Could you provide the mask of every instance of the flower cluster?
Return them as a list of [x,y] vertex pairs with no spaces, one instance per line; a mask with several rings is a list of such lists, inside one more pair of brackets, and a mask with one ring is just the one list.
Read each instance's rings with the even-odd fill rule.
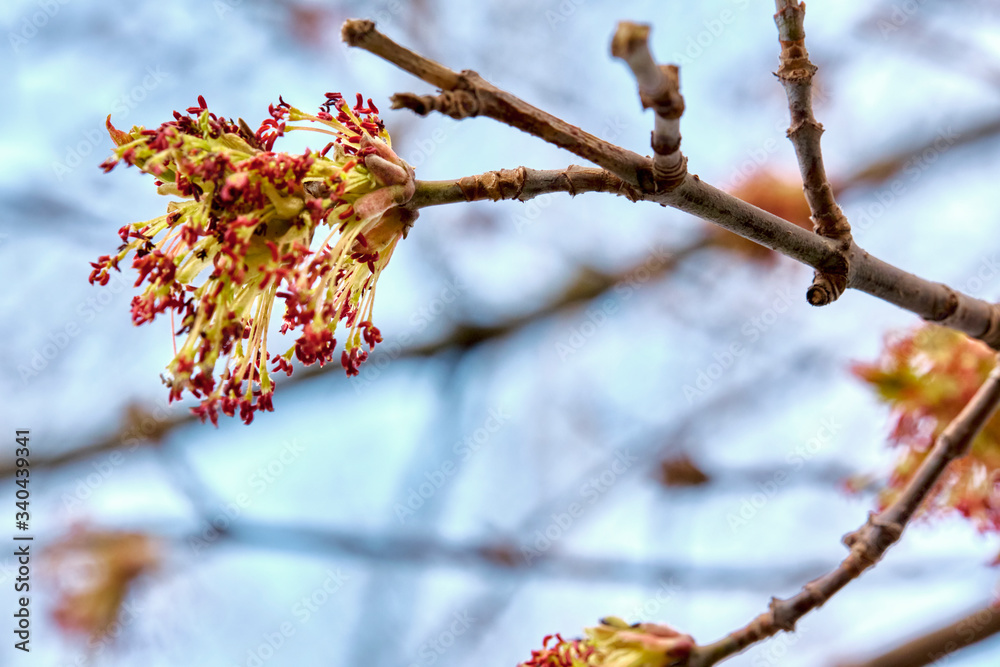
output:
[[695,647],[694,640],[688,635],[680,633],[667,626],[649,623],[630,625],[616,616],[602,619],[600,625],[585,629],[587,637],[583,639],[565,640],[559,634],[546,636],[543,641],[543,648],[532,652],[532,657],[518,667],[665,667],[686,662]]
[[[347,332],[340,360],[348,375],[353,375],[382,336],[371,320],[375,286],[399,239],[404,237],[416,214],[403,208],[415,191],[413,169],[392,152],[388,135],[372,101],[359,96],[352,108],[339,93],[329,93],[318,114],[308,114],[280,100],[255,133],[244,121],[221,118],[208,110],[204,99],[154,130],[135,127],[125,133],[106,123],[117,150],[102,166],[108,172],[121,161],[154,176],[160,193],[177,197],[160,218],[121,227],[122,246],[92,264],[91,283],[107,284],[110,273],[129,253],[144,291],[131,302],[132,321],[139,326],[168,311],[176,334],[185,338],[167,368],[171,400],[180,399],[185,391],[202,400],[194,413],[217,424],[218,412],[250,422],[256,410],[272,410],[273,382],[268,371],[292,373],[292,356],[304,364],[325,364],[335,357],[337,324],[343,320]],[[291,130],[311,130],[333,138],[323,150],[294,155],[272,151],[276,139]],[[284,305],[281,333],[296,332],[294,344],[284,353],[270,353],[267,329],[278,298]],[[289,125],[297,121],[309,121],[312,125]],[[325,236],[313,236],[323,226]]]
[[52,615],[57,625],[67,632],[81,634],[95,641],[110,633],[119,616],[123,601],[137,578],[158,568],[162,545],[146,535],[139,533],[95,530],[76,525],[68,535],[48,547],[44,554],[46,570],[54,580],[58,593],[58,601]]
[[[928,454],[936,438],[969,401],[993,368],[995,354],[989,347],[958,332],[935,325],[925,325],[904,336],[898,336],[888,341],[881,358],[875,363],[854,365],[853,372],[874,387],[880,398],[891,406],[894,419],[889,441],[900,449],[895,468],[879,499],[882,508],[889,506],[912,478]],[[975,523],[981,531],[1000,531],[1000,417],[994,416],[973,442],[969,454],[951,463],[929,496],[922,510],[925,516],[943,515],[955,511]]]

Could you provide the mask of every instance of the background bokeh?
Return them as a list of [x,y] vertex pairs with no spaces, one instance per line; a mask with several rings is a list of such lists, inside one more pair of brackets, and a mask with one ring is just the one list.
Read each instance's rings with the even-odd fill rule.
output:
[[[887,332],[916,325],[914,316],[856,292],[821,310],[805,304],[809,269],[709,236],[705,224],[677,211],[598,194],[425,209],[379,284],[376,320],[387,340],[353,379],[336,364],[277,390],[274,413],[259,414],[251,426],[226,418],[215,428],[186,419],[186,405],[169,405],[158,376],[172,355],[169,320],[134,329],[129,320],[130,272],[104,289],[88,285],[89,262],[117,247],[119,226],[163,214],[165,200],[138,170],[96,168],[111,149],[103,124],[156,126],[204,94],[212,111],[258,124],[278,95],[304,109],[318,106],[326,91],[363,92],[380,106],[397,152],[429,180],[515,167],[559,168],[580,159],[488,119],[419,118],[387,107],[390,94],[430,87],[364,52],[349,52],[338,37],[344,18],[371,17],[391,37],[455,69],[471,69],[538,106],[630,149],[647,152],[652,116],[641,111],[631,73],[608,53],[617,20],[650,21],[656,57],[679,64],[687,107],[681,128],[690,170],[711,183],[752,195],[765,170],[781,179],[797,179],[783,90],[773,76],[779,52],[770,4],[737,0],[613,3],[573,0],[531,2],[222,0],[159,3],[16,0],[1,5],[0,136],[0,439],[29,427],[33,444],[32,517],[38,549],[62,539],[71,528],[138,531],[158,537],[160,567],[135,581],[113,639],[94,645],[61,629],[48,615],[77,571],[47,571],[36,561],[32,586],[35,630],[30,657],[0,646],[0,665],[516,665],[554,631],[573,636],[605,614],[670,623],[704,641],[714,641],[841,560],[840,536],[861,524],[892,458],[886,450],[887,412],[849,371],[851,361],[874,359]],[[1000,122],[1000,9],[992,2],[897,1],[867,3],[810,2],[806,28],[818,79],[826,161],[860,245],[889,262],[986,299],[1000,298],[996,194]],[[960,616],[996,596],[998,542],[959,521],[916,524],[880,565],[801,622],[798,632],[760,645],[726,664],[816,666],[865,656]],[[995,665],[1000,646],[995,639],[948,659],[956,667]],[[1,556],[0,617],[14,608],[12,557]],[[14,499],[9,456],[3,454],[0,500]],[[845,480],[873,475],[876,482],[858,494],[845,493]],[[298,152],[308,139],[292,135],[278,147]]]

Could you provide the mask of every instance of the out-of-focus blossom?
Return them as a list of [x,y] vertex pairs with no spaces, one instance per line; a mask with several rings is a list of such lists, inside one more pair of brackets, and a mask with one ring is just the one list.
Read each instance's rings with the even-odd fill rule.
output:
[[[234,122],[209,113],[204,100],[153,131],[136,126],[127,134],[107,124],[117,150],[102,166],[109,172],[120,160],[156,177],[160,193],[181,198],[168,204],[166,216],[120,228],[122,243],[117,252],[92,263],[91,282],[104,283],[129,253],[145,290],[132,300],[132,321],[139,326],[168,311],[178,336],[184,336],[165,377],[173,401],[186,391],[202,400],[194,413],[217,424],[218,411],[231,416],[238,410],[248,424],[257,410],[272,410],[273,383],[268,370],[292,373],[292,356],[304,364],[325,364],[335,357],[337,323],[343,321],[347,331],[340,360],[349,375],[356,375],[369,350],[383,339],[371,320],[376,282],[416,215],[402,207],[414,194],[413,170],[390,149],[389,137],[370,99],[366,104],[360,95],[352,109],[338,93],[330,93],[318,114],[307,114],[281,100],[255,133],[242,120]],[[333,139],[321,152],[306,150],[301,156],[272,151],[275,139],[292,130],[310,130]],[[271,353],[267,331],[278,298],[285,304],[281,332],[296,331],[299,336],[286,352]],[[311,249],[315,233],[326,226],[325,236],[315,251]],[[295,121],[310,121],[310,126],[287,125]]]
[[542,649],[533,651],[530,659],[522,663],[520,667],[667,667],[685,662],[695,647],[694,639],[667,626],[650,623],[629,625],[620,618],[610,617],[601,620],[600,625],[586,629],[587,638],[567,640],[557,634],[544,637]]
[[45,572],[54,581],[58,594],[58,601],[52,613],[57,625],[68,633],[84,635],[92,640],[103,638],[109,631],[117,619],[124,600],[132,584],[138,577],[155,569],[160,561],[160,544],[143,533],[99,531],[76,527],[64,538],[48,547],[45,553]]
[[711,481],[709,476],[686,454],[672,455],[662,460],[660,464],[660,471],[659,480],[665,487],[683,487],[700,486]]
[[[897,448],[898,456],[894,470],[879,498],[881,507],[891,504],[912,478],[928,454],[936,438],[967,403],[985,380],[995,363],[995,352],[984,344],[955,331],[934,325],[925,325],[906,335],[894,337],[887,341],[883,354],[876,363],[861,363],[853,365],[853,372],[874,387],[880,398],[891,406],[893,423],[889,441]],[[975,439],[967,455],[951,463],[929,496],[922,509],[924,516],[942,515],[957,512],[974,522],[981,531],[1000,531],[1000,417],[994,416]]]

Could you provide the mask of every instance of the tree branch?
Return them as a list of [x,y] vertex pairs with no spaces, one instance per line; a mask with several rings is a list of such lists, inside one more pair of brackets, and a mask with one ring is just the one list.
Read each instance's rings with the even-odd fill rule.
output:
[[392,63],[410,73],[442,89],[444,93],[434,96],[421,96],[409,93],[398,94],[392,97],[393,108],[407,108],[423,116],[435,110],[457,119],[478,116],[486,116],[519,129],[572,152],[607,169],[632,185],[637,186],[642,182],[652,183],[651,164],[649,159],[605,141],[535,107],[487,82],[475,72],[468,69],[458,74],[400,46],[378,31],[373,21],[352,19],[345,22],[342,31],[343,40],[350,45],[362,48]]
[[954,132],[950,126],[930,137],[917,141],[895,153],[874,161],[851,173],[834,184],[834,194],[838,195],[843,192],[859,186],[877,186],[904,170],[907,166],[920,159],[929,151],[936,155],[955,148],[995,137],[1000,133],[1000,118],[990,118],[971,124],[967,124],[965,128]]
[[778,29],[781,48],[779,69],[776,74],[786,91],[790,114],[790,125],[787,134],[795,149],[803,181],[803,190],[811,211],[815,232],[822,236],[836,241],[840,261],[834,266],[818,270],[807,293],[808,303],[818,306],[826,305],[836,300],[847,287],[849,268],[848,264],[851,241],[850,224],[834,198],[833,189],[827,177],[821,151],[822,126],[815,118],[812,108],[812,81],[817,68],[810,62],[804,42],[805,34],[804,27],[805,5],[794,0],[776,0],[777,12],[774,17]]
[[[652,161],[598,139],[535,108],[485,82],[477,74],[466,71],[461,75],[465,93],[490,100],[485,114],[524,130],[591,160],[632,187],[637,198],[673,207],[709,221],[741,236],[811,266],[822,274],[835,274],[844,268],[844,248],[841,242],[810,232],[715,188],[690,173],[673,189],[659,190],[652,175]],[[945,285],[925,280],[873,257],[850,241],[847,257],[848,270],[847,285],[911,311],[930,321],[953,328],[983,341],[1000,351],[1000,307],[960,293]],[[424,65],[407,62],[400,52],[410,53],[404,49],[389,49],[390,40],[376,31],[372,22],[351,20],[344,25],[345,41],[369,50],[413,73],[423,72]],[[553,191],[567,190],[553,178],[548,187]],[[593,173],[595,179],[605,178]],[[433,84],[439,79],[427,79]]]
[[947,655],[965,648],[1000,633],[1000,607],[995,601],[989,605],[971,613],[963,619],[925,634],[876,657],[862,662],[842,663],[839,667],[922,667],[939,661]]
[[[800,563],[795,569],[768,565],[704,566],[658,560],[630,560],[569,553],[554,547],[532,559],[525,558],[515,542],[506,540],[463,542],[393,530],[368,534],[339,528],[256,521],[240,519],[222,531],[211,530],[210,539],[202,532],[181,535],[175,540],[196,551],[233,544],[292,553],[329,555],[334,554],[369,564],[379,562],[404,565],[445,566],[536,579],[644,583],[675,579],[686,587],[730,590],[735,589],[769,590],[805,576],[823,566],[818,563]],[[939,563],[928,568],[931,572],[947,570],[948,566]],[[905,575],[913,578],[912,570]]]
[[822,605],[838,591],[880,560],[889,547],[899,539],[905,527],[949,464],[966,453],[975,438],[1000,404],[1000,364],[997,364],[970,401],[937,438],[932,449],[911,481],[893,504],[878,514],[871,514],[865,525],[844,537],[844,542],[851,551],[836,569],[806,584],[800,593],[783,601],[772,597],[769,609],[742,628],[715,643],[696,648],[687,667],[709,667],[780,631],[793,631],[797,621],[808,612]]
[[685,107],[683,98],[679,91],[679,71],[676,65],[658,66],[653,58],[648,43],[650,26],[621,21],[612,40],[611,51],[613,56],[623,59],[629,66],[637,80],[643,108],[653,108],[656,116],[651,143],[654,153],[653,173],[659,187],[669,189],[681,181],[687,173],[687,160],[680,151],[680,120]]
[[639,196],[635,189],[614,175],[602,169],[587,168],[576,165],[571,165],[565,169],[553,170],[539,170],[522,167],[492,171],[455,180],[429,181],[417,181],[415,194],[407,204],[407,208],[415,209],[444,204],[487,200],[518,200],[524,202],[543,194],[558,192],[566,192],[573,196],[587,192],[598,192],[613,193],[635,201]]

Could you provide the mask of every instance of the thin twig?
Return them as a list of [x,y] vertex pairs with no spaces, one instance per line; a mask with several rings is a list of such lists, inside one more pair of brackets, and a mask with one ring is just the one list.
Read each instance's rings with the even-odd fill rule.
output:
[[774,17],[778,29],[781,48],[779,69],[776,73],[786,92],[790,114],[790,125],[787,134],[795,149],[803,181],[803,189],[812,214],[812,219],[816,233],[837,242],[838,260],[825,267],[817,268],[813,283],[807,292],[808,303],[818,306],[826,305],[837,299],[847,287],[851,241],[850,224],[834,198],[833,189],[827,177],[821,151],[822,126],[815,118],[812,108],[812,81],[817,68],[809,59],[804,42],[805,35],[804,28],[805,4],[792,0],[776,0],[777,12]]
[[346,43],[366,50],[443,90],[441,95],[423,96],[407,93],[392,96],[393,108],[408,108],[421,115],[437,111],[458,119],[477,116],[489,117],[519,129],[572,152],[607,169],[632,185],[639,185],[640,181],[651,182],[651,164],[649,159],[618,147],[535,107],[489,83],[473,70],[456,73],[397,44],[376,30],[373,21],[352,19],[345,22],[341,35]]
[[635,202],[639,195],[636,190],[616,176],[604,170],[571,165],[565,169],[549,170],[539,170],[522,167],[492,171],[455,180],[429,181],[417,181],[416,192],[406,206],[414,210],[436,205],[484,200],[512,200],[527,201],[543,194],[566,192],[572,196],[590,192],[614,193]]
[[687,667],[707,667],[743,651],[750,646],[781,631],[793,631],[797,621],[808,612],[822,605],[838,591],[880,560],[889,547],[899,539],[905,527],[951,462],[967,453],[974,439],[1000,404],[1000,364],[997,364],[970,401],[937,438],[932,449],[913,478],[894,503],[878,514],[871,514],[865,525],[843,538],[850,552],[836,569],[806,584],[799,594],[784,600],[772,598],[768,611],[761,614],[747,625],[715,643],[696,648]]
[[[475,74],[463,72],[465,92],[477,98],[482,94],[494,103],[493,111],[505,111],[486,115],[524,130],[591,160],[632,187],[635,198],[673,207],[694,215],[810,266],[822,273],[833,274],[842,269],[845,262],[842,242],[810,232],[709,185],[690,173],[674,189],[658,189],[652,174],[652,161],[596,138],[488,84]],[[873,257],[851,241],[847,254],[847,286],[870,294],[917,314],[925,319],[957,330],[983,341],[1000,351],[1000,307],[961,293],[945,285],[925,280]],[[408,71],[419,72],[424,68],[390,59],[398,56],[399,50],[387,48],[391,40],[377,32],[371,22],[347,21],[344,30],[347,41],[388,59]],[[358,24],[364,24],[361,33],[381,35],[377,40],[357,39]],[[550,179],[550,186],[556,191],[567,189],[556,179]]]
[[613,56],[623,59],[629,66],[637,80],[641,101],[644,108],[652,108],[656,115],[651,144],[654,152],[654,176],[659,187],[669,189],[682,180],[686,174],[686,159],[680,151],[680,120],[685,107],[683,98],[679,91],[679,71],[676,65],[658,66],[652,56],[648,42],[650,26],[628,22],[620,22],[612,41],[611,50]]
[[[874,161],[838,180],[834,184],[834,194],[838,195],[843,192],[861,186],[878,186],[906,169],[910,165],[926,163],[929,158],[934,159],[943,152],[994,137],[1000,133],[1000,118],[993,117],[967,125],[962,129],[956,131],[949,125],[928,138],[924,138],[892,154]],[[914,134],[913,130],[899,132],[901,134]],[[896,194],[896,185],[892,194]]]

